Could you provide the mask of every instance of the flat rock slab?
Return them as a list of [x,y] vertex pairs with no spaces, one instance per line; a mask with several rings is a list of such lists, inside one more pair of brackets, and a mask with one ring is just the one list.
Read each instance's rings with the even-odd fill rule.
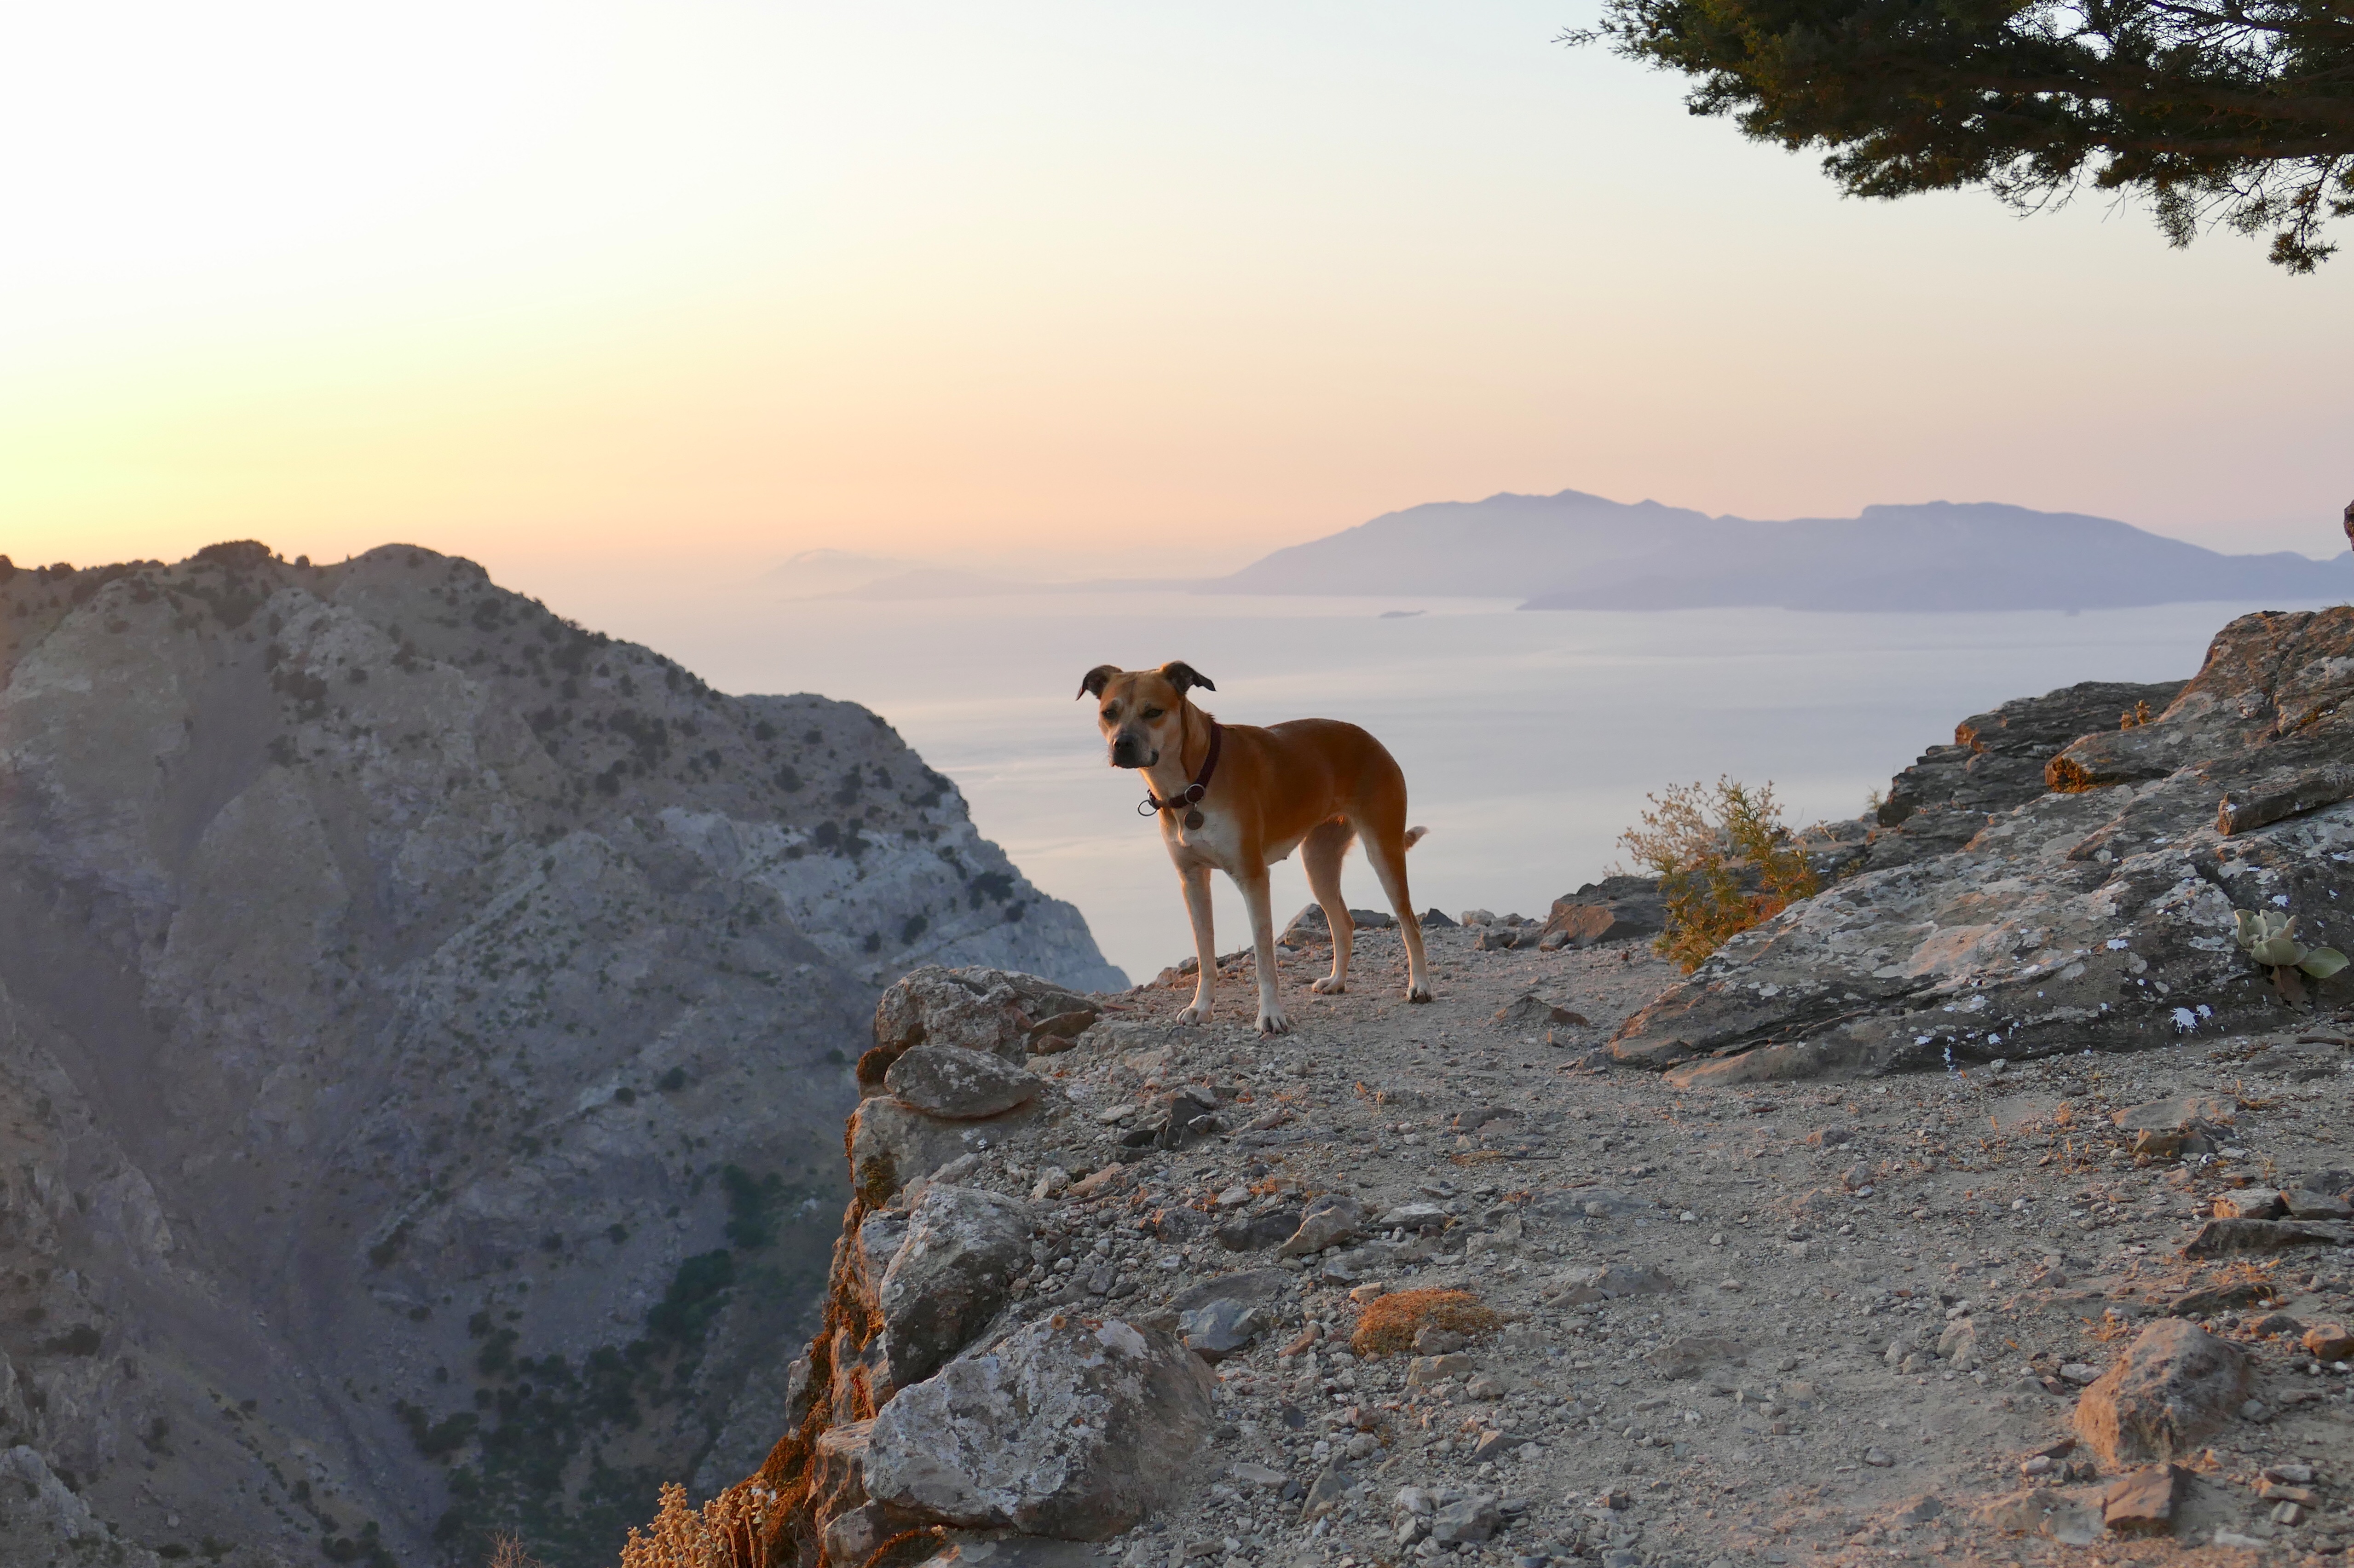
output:
[[2180,1251],[2186,1258],[2203,1258],[2239,1253],[2272,1252],[2293,1246],[2346,1245],[2354,1241],[2354,1224],[2317,1221],[2222,1218],[2209,1220]]
[[2167,1463],[2188,1454],[2220,1427],[2248,1395],[2248,1359],[2239,1348],[2185,1320],[2169,1317],[2147,1327],[2124,1356],[2084,1390],[2074,1414],[2074,1430],[2105,1466],[2113,1469],[2153,1462]]
[[1645,1359],[1664,1377],[1675,1379],[1692,1377],[1714,1366],[1743,1364],[1746,1354],[1745,1348],[1737,1340],[1719,1336],[1688,1336],[1675,1340],[1649,1353]]
[[1241,1271],[1202,1282],[1176,1295],[1167,1303],[1169,1309],[1182,1315],[1215,1301],[1228,1300],[1250,1307],[1270,1303],[1296,1289],[1299,1277],[1285,1268],[1267,1268]]
[[2115,1111],[2111,1118],[2113,1124],[2125,1130],[2186,1130],[2203,1126],[2230,1126],[2236,1120],[2237,1107],[2235,1102],[2200,1097],[2180,1097],[2147,1102]]
[[2154,1467],[2118,1477],[2109,1484],[2103,1495],[2103,1521],[2108,1529],[2118,1533],[2141,1534],[2171,1533],[2189,1473],[2171,1464]]
[[1975,1523],[2000,1533],[2038,1536],[2068,1545],[2089,1545],[2099,1537],[2105,1527],[2099,1510],[2083,1500],[2052,1489],[2035,1489],[1999,1499],[1976,1509],[1971,1516]]
[[968,1121],[995,1116],[1034,1099],[1045,1086],[1044,1078],[998,1055],[951,1045],[928,1044],[908,1049],[886,1071],[884,1086],[903,1103],[925,1115]]

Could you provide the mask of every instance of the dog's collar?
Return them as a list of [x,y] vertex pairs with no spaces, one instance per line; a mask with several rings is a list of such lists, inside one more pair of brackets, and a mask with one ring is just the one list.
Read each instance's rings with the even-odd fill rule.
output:
[[1142,817],[1194,804],[1203,799],[1215,771],[1221,755],[1223,726],[1214,719],[1211,723],[1208,750],[1200,772],[1187,788],[1169,800],[1161,800],[1148,790],[1144,802],[1140,804],[1139,814]]

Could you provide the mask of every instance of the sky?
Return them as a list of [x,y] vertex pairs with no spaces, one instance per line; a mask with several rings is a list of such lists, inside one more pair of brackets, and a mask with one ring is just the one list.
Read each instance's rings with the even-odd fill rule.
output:
[[1481,4],[714,4],[120,5],[14,8],[0,36],[0,547],[20,562],[175,556],[225,536],[327,559],[395,539],[469,556],[549,602],[676,591],[819,547],[1028,563],[1042,572],[1204,575],[1416,502],[1571,488],[1757,517],[1846,514],[1871,502],[1994,500],[2108,515],[2222,549],[2330,551],[2354,476],[2354,256],[2297,280],[2228,233],[2170,250],[2143,213],[2094,197],[2028,219],[1974,192],[1876,204],[1843,198],[1814,163],[1684,112],[1677,79],[1554,37],[1593,18],[1592,0]]

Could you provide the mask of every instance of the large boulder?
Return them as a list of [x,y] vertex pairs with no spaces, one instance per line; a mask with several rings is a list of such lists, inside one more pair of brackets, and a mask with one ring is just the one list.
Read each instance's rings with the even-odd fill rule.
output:
[[902,1391],[876,1415],[864,1457],[864,1481],[869,1496],[927,1520],[1093,1542],[1119,1534],[1186,1486],[1196,1450],[1212,1429],[1211,1373],[1170,1336],[1119,1321],[1059,1314],[1031,1325],[988,1350],[950,1362],[931,1379]]
[[2239,1348],[2183,1319],[2168,1317],[2147,1327],[2124,1356],[2084,1391],[2073,1419],[2077,1434],[2109,1469],[2183,1457],[2221,1425],[2247,1396],[2249,1372],[2246,1357]]
[[927,1115],[951,1119],[977,1119],[994,1116],[1035,1098],[1044,1087],[1044,1079],[999,1055],[948,1045],[932,1044],[914,1048],[901,1054],[885,1072],[885,1086],[899,1101]]
[[928,1377],[967,1345],[1007,1303],[1013,1276],[1027,1264],[1032,1219],[1026,1204],[987,1190],[932,1184],[908,1214],[903,1238],[879,1284],[876,1300],[883,1319],[882,1358],[890,1384],[901,1388]]
[[1068,1040],[1094,1022],[1101,1011],[1097,1001],[1036,976],[979,967],[954,969],[928,966],[911,970],[889,987],[877,1002],[874,1025],[875,1047],[858,1064],[861,1085],[874,1088],[900,1054],[919,1044],[952,1046],[998,1055],[1017,1065],[1048,1038]]
[[[1865,868],[1732,941],[1620,1029],[1611,1050],[1625,1064],[1672,1069],[1681,1084],[1729,1083],[2137,1045],[2280,1025],[2287,1005],[2234,941],[2233,910],[2264,907],[2296,914],[2301,941],[2344,949],[2354,938],[2354,802],[2316,787],[2294,793],[2296,811],[2263,822],[2221,811],[2229,800],[2280,797],[2278,779],[2339,768],[2354,739],[2354,607],[2317,612],[2243,616],[2218,633],[2202,671],[2167,705],[2109,686],[2071,688],[1964,722],[1951,755],[1933,754],[1898,783],[1897,821],[1877,829]],[[2354,994],[2354,969],[2320,987],[2325,1002]],[[2041,757],[2061,733],[2098,718],[2103,726]]]
[[856,1196],[871,1206],[885,1205],[906,1188],[968,1154],[979,1154],[1039,1115],[1039,1103],[1034,1099],[991,1118],[958,1121],[928,1116],[885,1094],[864,1099],[851,1118],[846,1136]]

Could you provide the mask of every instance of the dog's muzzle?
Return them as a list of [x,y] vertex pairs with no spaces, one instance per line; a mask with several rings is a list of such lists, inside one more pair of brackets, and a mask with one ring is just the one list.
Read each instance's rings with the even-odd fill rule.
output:
[[1110,750],[1110,764],[1116,768],[1148,768],[1157,764],[1160,756],[1157,748],[1148,750],[1146,744],[1140,737],[1123,735],[1113,739]]

